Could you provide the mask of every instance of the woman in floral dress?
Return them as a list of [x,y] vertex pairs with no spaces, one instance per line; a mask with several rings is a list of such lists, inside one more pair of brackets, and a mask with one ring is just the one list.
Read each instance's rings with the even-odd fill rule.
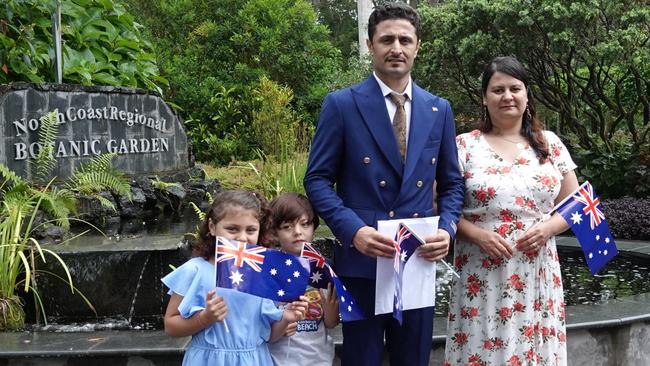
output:
[[579,186],[574,171],[575,165],[561,140],[550,131],[543,131],[536,115],[527,72],[517,60],[511,57],[494,58],[483,74],[482,87],[485,113],[479,129],[457,137],[460,166],[465,179],[465,200],[454,251],[454,263],[461,279],[454,279],[451,290],[445,365],[566,365],[566,341],[563,292],[557,251],[554,237],[569,227],[559,215],[548,215],[556,204]]

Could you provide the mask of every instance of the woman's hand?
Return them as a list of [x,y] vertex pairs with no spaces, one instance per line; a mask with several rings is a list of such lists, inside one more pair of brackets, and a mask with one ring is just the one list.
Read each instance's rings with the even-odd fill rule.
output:
[[548,221],[537,223],[530,228],[521,236],[516,241],[516,248],[521,251],[526,252],[536,252],[540,250],[553,235],[553,231]]
[[505,257],[509,259],[513,257],[513,249],[509,243],[502,237],[498,233],[486,230],[482,230],[484,231],[477,243],[483,252],[493,258]]

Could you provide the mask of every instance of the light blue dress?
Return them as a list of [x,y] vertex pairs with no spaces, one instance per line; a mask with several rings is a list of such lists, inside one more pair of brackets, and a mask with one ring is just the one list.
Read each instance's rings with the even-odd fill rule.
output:
[[[216,295],[224,297],[228,310],[226,321],[229,329],[229,333],[222,322],[218,322],[194,334],[191,342],[185,353],[183,364],[188,366],[215,365],[242,366],[247,365],[256,366],[273,365],[267,346],[267,342],[270,336],[272,323],[281,319],[283,312],[274,305],[273,301],[228,289],[219,288]],[[173,292],[183,297],[178,309],[182,317],[188,318],[205,307],[205,299],[208,292],[215,288],[215,266],[202,258],[192,258],[162,279],[163,283],[170,288],[169,295]]]

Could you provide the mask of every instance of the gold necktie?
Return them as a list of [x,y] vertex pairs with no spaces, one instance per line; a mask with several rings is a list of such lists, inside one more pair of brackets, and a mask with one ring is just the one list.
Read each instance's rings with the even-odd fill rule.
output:
[[402,162],[404,163],[405,159],[406,151],[406,113],[404,105],[406,99],[406,95],[399,95],[391,93],[389,97],[394,104],[395,104],[397,108],[392,122],[393,129],[398,145],[400,152]]

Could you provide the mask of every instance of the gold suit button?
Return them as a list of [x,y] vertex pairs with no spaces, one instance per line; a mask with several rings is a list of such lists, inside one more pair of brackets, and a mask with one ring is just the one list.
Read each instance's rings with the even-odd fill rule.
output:
[[390,211],[388,214],[390,218],[393,218],[395,215],[394,211]]
[[381,187],[385,187],[386,185],[386,181],[383,180],[379,182],[379,186]]
[[366,156],[366,157],[363,158],[363,163],[365,164],[369,164],[370,162],[370,158]]
[[417,212],[413,214],[412,217],[415,218],[419,217],[419,215]]
[[416,186],[419,188],[421,188],[423,185],[423,181],[419,180],[416,182]]
[[436,160],[436,158],[432,158],[431,163],[433,166],[435,164]]

